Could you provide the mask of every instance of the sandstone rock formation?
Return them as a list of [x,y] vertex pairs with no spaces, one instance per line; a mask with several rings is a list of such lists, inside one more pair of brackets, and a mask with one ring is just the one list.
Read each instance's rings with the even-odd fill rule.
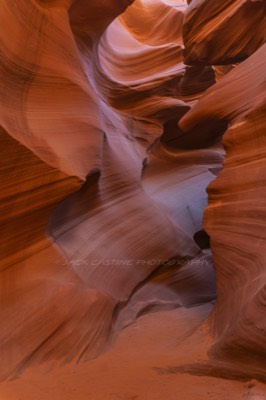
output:
[[266,19],[266,5],[264,0],[227,0],[220,2],[209,0],[193,0],[186,11],[184,26],[185,60],[188,64],[219,65],[229,64],[242,61],[254,53],[265,41]]
[[[214,301],[217,284],[217,302],[206,324],[211,334],[205,347],[204,361],[184,366],[192,373],[244,379],[253,378],[264,380],[265,364],[265,325],[263,320],[265,289],[265,237],[264,208],[265,184],[263,174],[265,159],[265,2],[237,0],[214,2],[208,0],[181,2],[166,0],[106,1],[92,2],[81,0],[3,0],[0,7],[1,53],[1,157],[3,165],[0,171],[2,181],[1,214],[2,231],[0,287],[1,299],[0,317],[2,321],[0,352],[2,361],[0,379],[16,376],[30,366],[38,366],[44,362],[61,363],[92,359],[110,348],[122,331],[148,313],[194,307]],[[204,237],[203,228],[209,236],[213,261]],[[194,334],[200,343],[201,334],[197,330]]]
[[[265,327],[263,322],[264,308],[263,294],[265,290],[265,233],[263,216],[264,212],[265,182],[262,171],[265,167],[265,85],[266,81],[265,66],[266,46],[262,45],[252,56],[229,73],[217,84],[209,89],[194,108],[183,117],[179,124],[184,129],[190,130],[193,125],[197,125],[207,118],[227,119],[231,124],[223,137],[226,154],[223,170],[215,180],[208,186],[209,202],[204,215],[204,225],[211,238],[211,244],[217,279],[217,303],[212,318],[215,340],[211,352],[214,356],[224,359],[229,358],[240,364],[243,371],[245,364],[250,361],[264,372],[265,366]],[[241,91],[236,91],[236,85],[241,86]]]
[[[244,372],[252,370],[262,378],[265,374],[265,335],[266,327],[263,321],[265,289],[265,230],[264,211],[265,183],[262,172],[265,167],[265,113],[266,99],[265,95],[266,81],[265,63],[266,47],[262,44],[265,40],[265,2],[256,2],[255,6],[250,2],[231,2],[231,12],[225,13],[226,18],[220,22],[225,25],[229,34],[231,21],[243,18],[243,12],[247,23],[252,23],[253,14],[261,29],[253,31],[253,37],[249,36],[245,26],[238,25],[242,39],[237,48],[230,41],[222,40],[219,50],[224,53],[222,61],[217,53],[212,51],[212,47],[202,40],[202,30],[199,30],[199,45],[195,46],[197,54],[190,48],[194,33],[190,29],[187,21],[187,51],[194,63],[201,63],[204,58],[207,64],[218,63],[226,63],[251,56],[232,70],[207,92],[193,108],[180,120],[179,125],[183,131],[188,132],[208,120],[226,120],[230,125],[223,137],[223,144],[226,150],[226,156],[222,172],[208,187],[209,202],[204,214],[204,226],[211,238],[211,245],[217,280],[217,301],[211,320],[214,337],[214,343],[210,351],[211,356],[221,361],[222,368],[226,368],[224,362],[229,359],[234,368]],[[200,8],[196,14],[197,2],[193,3],[187,11],[187,20],[201,23]],[[213,25],[213,38],[224,31],[220,25],[214,22],[219,19],[219,13],[215,16],[210,12],[210,21]],[[202,9],[208,6],[208,0],[201,4]],[[237,36],[231,36],[232,40],[236,40]],[[230,46],[227,51],[223,46]],[[225,8],[224,2],[220,7]]]

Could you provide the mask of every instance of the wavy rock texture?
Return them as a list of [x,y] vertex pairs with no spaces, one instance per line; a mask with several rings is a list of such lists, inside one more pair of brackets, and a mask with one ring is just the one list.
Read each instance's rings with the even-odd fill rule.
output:
[[[263,239],[258,204],[262,210],[263,186],[261,170],[263,161],[263,122],[262,111],[265,49],[261,47],[265,25],[263,2],[233,1],[210,6],[209,1],[193,1],[187,9],[186,2],[137,0],[127,9],[132,1],[38,0],[3,0],[1,4],[1,97],[3,101],[1,116],[4,167],[0,171],[4,181],[1,218],[3,222],[3,270],[0,275],[1,299],[1,319],[4,323],[1,333],[1,378],[18,375],[27,367],[49,361],[57,363],[90,359],[106,351],[121,332],[147,313],[195,307],[215,299],[215,278],[210,251],[192,237],[203,237],[202,216],[207,203],[206,187],[209,183],[209,204],[205,212],[205,226],[210,236],[217,276],[218,300],[211,318],[213,333],[211,355],[216,371],[232,371],[233,364],[247,359],[254,349],[249,377],[254,373],[261,379],[264,329],[260,315],[263,304]],[[226,35],[245,15],[252,15],[250,26],[261,26],[247,44],[246,26],[242,24],[238,36]],[[208,33],[208,43],[219,41],[218,50],[207,52],[205,38]],[[225,132],[224,143],[228,152],[223,171],[220,173],[224,154],[220,139]],[[258,247],[246,244],[247,237],[258,237]],[[210,367],[196,367],[193,372],[210,374]],[[184,42],[181,23],[185,12]],[[254,265],[254,271],[245,266],[247,260]],[[232,66],[256,51],[242,64]],[[228,278],[234,289],[228,294]],[[196,325],[207,317],[203,312]],[[185,61],[193,66],[183,64],[184,43]],[[234,217],[235,232],[230,225]],[[12,26],[12,38],[7,33]],[[255,125],[254,138],[250,138]]]
[[[5,95],[1,120],[3,127],[14,139],[5,134],[5,146],[11,146],[16,168],[24,171],[6,223],[4,263],[5,269],[1,277],[4,328],[2,332],[2,377],[21,371],[29,365],[51,359],[67,360],[93,357],[104,350],[112,333],[118,333],[125,326],[132,323],[147,307],[160,309],[194,305],[212,300],[215,295],[214,275],[210,258],[205,256],[193,240],[193,234],[201,228],[201,216],[206,202],[205,185],[214,178],[209,169],[220,165],[222,158],[220,150],[192,154],[188,164],[183,153],[173,157],[165,155],[165,179],[169,171],[169,186],[179,165],[179,180],[185,189],[176,211],[173,201],[169,201],[164,179],[160,177],[156,161],[146,161],[145,178],[142,183],[141,177],[146,148],[161,135],[165,121],[182,115],[191,107],[176,96],[178,85],[186,72],[182,59],[182,39],[180,33],[176,43],[169,43],[171,38],[165,37],[152,46],[145,44],[149,41],[147,33],[143,32],[143,42],[138,42],[118,19],[103,33],[112,20],[125,9],[125,5],[111,2],[88,5],[85,1],[67,2],[4,2],[1,7],[2,29],[6,30],[7,20],[14,30],[16,39],[12,42],[7,34],[3,35],[2,72],[2,91]],[[57,208],[50,220],[48,230],[57,247],[44,238],[51,208],[71,191],[75,191],[79,182],[87,177],[86,184]],[[164,11],[180,25],[185,6],[174,7],[158,1],[156,12]],[[181,289],[182,281],[188,281],[190,277],[195,280],[195,294]],[[195,189],[186,192],[186,176],[190,183],[197,182]],[[5,192],[10,199],[12,186],[6,184]],[[204,278],[203,267],[211,283],[207,286]],[[156,291],[150,289],[154,280],[158,282]],[[166,264],[169,258],[175,260],[174,266]],[[151,282],[139,290],[142,281]],[[199,199],[196,206],[189,195]],[[1,202],[5,208],[8,200],[4,197]],[[5,159],[5,174],[10,160]],[[177,184],[171,183],[173,191],[177,191]],[[194,92],[203,91],[196,86]],[[57,248],[63,252],[65,262]],[[139,4],[145,9],[149,5]],[[11,174],[4,178],[9,181]]]
[[211,320],[214,337],[214,343],[210,351],[211,356],[221,361],[221,369],[230,368],[226,362],[233,362],[233,369],[252,372],[262,379],[265,375],[265,334],[266,328],[264,316],[265,310],[265,216],[265,181],[263,171],[265,167],[265,112],[266,102],[265,95],[266,79],[265,66],[266,46],[265,44],[250,57],[230,72],[207,92],[193,108],[180,120],[179,125],[186,132],[209,120],[226,120],[231,124],[223,137],[226,154],[223,171],[208,187],[209,202],[204,214],[204,226],[211,238],[211,244],[217,279],[217,302]]
[[1,256],[0,267],[3,269],[37,252],[41,249],[50,245],[50,241],[44,237],[44,231],[46,227],[48,219],[55,205],[65,197],[77,189],[80,185],[80,180],[75,177],[70,177],[62,172],[51,167],[47,164],[43,162],[25,147],[15,140],[1,128],[0,132],[1,150],[1,187],[2,191],[1,202],[1,230],[2,238],[0,246]]
[[265,42],[266,32],[266,5],[264,0],[226,0],[221,2],[209,0],[193,0],[187,9],[184,22],[185,62],[192,65],[219,65],[230,64],[242,61],[251,55]]

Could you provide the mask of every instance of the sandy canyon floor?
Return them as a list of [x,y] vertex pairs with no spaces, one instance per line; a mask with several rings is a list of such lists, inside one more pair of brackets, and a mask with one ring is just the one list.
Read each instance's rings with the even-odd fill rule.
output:
[[61,400],[180,400],[266,400],[266,385],[255,380],[244,382],[205,376],[197,376],[176,371],[177,367],[186,363],[204,360],[205,356],[204,348],[209,339],[207,329],[204,321],[212,309],[212,304],[207,304],[188,309],[181,308],[165,312],[147,314],[139,318],[137,323],[125,329],[116,341],[114,347],[96,359],[76,364],[71,363],[55,369],[49,364],[45,364],[36,368],[32,367],[14,379],[0,384],[0,400],[48,400],[52,399]]

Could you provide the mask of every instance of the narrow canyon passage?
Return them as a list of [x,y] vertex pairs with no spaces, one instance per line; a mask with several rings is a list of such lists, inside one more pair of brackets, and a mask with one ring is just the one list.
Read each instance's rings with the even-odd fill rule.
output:
[[6,400],[135,400],[266,399],[265,250],[265,160],[266,4],[264,0],[200,0],[184,1],[162,0],[102,0],[95,2],[83,0],[1,0],[0,10],[1,52],[0,174],[1,178],[0,216],[2,239],[0,246],[0,398]]

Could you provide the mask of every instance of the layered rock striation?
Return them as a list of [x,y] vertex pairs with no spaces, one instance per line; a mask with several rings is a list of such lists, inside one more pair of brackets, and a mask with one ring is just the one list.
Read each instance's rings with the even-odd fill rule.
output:
[[[2,243],[2,270],[0,274],[1,304],[0,317],[4,323],[1,336],[2,379],[22,372],[26,367],[48,361],[67,362],[95,357],[107,349],[120,332],[148,312],[194,307],[214,301],[217,281],[217,302],[208,323],[212,334],[209,355],[213,368],[239,371],[248,359],[250,373],[261,379],[265,354],[263,315],[265,294],[263,200],[265,185],[263,178],[265,139],[265,3],[261,1],[228,1],[212,4],[207,0],[186,2],[140,0],[88,2],[84,0],[12,1],[3,0],[1,6],[1,92],[2,106],[0,118],[3,166],[0,171],[3,182],[1,201]],[[203,228],[209,233],[215,269],[212,260]],[[259,27],[251,36],[248,31],[254,26]],[[232,34],[235,26],[239,27],[237,35]]]

